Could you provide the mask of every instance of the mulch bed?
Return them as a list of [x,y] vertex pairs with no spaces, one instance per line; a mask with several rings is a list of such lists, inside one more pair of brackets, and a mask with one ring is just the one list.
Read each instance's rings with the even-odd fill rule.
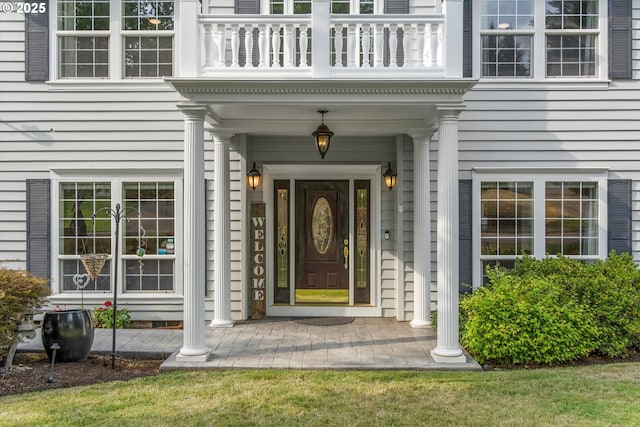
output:
[[100,383],[111,381],[124,381],[134,378],[156,375],[163,360],[141,360],[115,359],[115,369],[112,369],[111,356],[105,356],[90,354],[86,361],[71,363],[55,363],[53,373],[52,382],[48,382],[50,374],[50,363],[45,353],[24,353],[20,352],[15,355],[12,368],[6,373],[0,375],[0,396],[52,389],[63,388]]

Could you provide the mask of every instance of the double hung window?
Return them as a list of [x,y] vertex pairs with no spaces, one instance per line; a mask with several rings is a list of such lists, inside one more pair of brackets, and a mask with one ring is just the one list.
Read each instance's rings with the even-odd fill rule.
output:
[[56,38],[58,58],[57,76],[62,79],[110,79],[157,78],[173,75],[174,51],[174,1],[153,1],[129,0],[111,1],[105,0],[61,0],[57,2],[56,17]]
[[[122,291],[131,293],[148,292],[176,292],[176,260],[179,255],[176,244],[179,240],[176,235],[177,226],[176,207],[180,204],[177,181],[171,180],[157,180],[104,179],[96,181],[67,180],[59,182],[57,193],[58,204],[57,223],[58,243],[57,248],[57,266],[61,292],[79,291],[73,277],[86,273],[82,260],[83,255],[106,254],[108,259],[96,281],[89,281],[85,291],[112,292],[112,263],[119,262],[119,287]],[[113,214],[116,203],[121,203],[122,217],[119,224],[119,258],[114,261],[116,224]]]
[[513,0],[481,0],[479,8],[481,59],[481,68],[480,72],[482,77],[526,78],[589,78],[598,77],[598,57],[601,15],[606,12],[606,6],[600,0],[559,0],[555,1]]
[[477,223],[475,238],[479,261],[474,283],[481,283],[485,281],[484,273],[486,266],[498,264],[511,268],[517,258],[526,255],[538,257],[561,255],[588,261],[606,256],[606,238],[603,234],[605,228],[605,178],[559,176],[539,177],[515,176],[486,176],[477,173],[475,183],[477,196],[475,208]]

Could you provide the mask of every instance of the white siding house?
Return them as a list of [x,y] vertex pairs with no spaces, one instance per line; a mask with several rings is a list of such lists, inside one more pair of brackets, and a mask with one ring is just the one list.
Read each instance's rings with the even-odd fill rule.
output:
[[[184,321],[184,346],[179,357],[189,361],[207,358],[203,329],[263,316],[376,316],[408,321],[415,327],[431,327],[431,311],[438,310],[438,344],[432,355],[438,362],[451,363],[465,359],[458,344],[458,294],[483,284],[483,266],[499,263],[508,266],[524,252],[538,257],[560,254],[586,260],[605,258],[610,251],[631,252],[640,263],[640,62],[640,0],[248,0],[58,1],[2,3],[0,17],[0,266],[31,271],[51,279],[51,304],[99,306],[115,292],[137,321]],[[85,271],[81,258],[92,254],[109,255],[100,277],[80,292],[72,280]],[[312,134],[323,122],[334,134],[327,152],[320,155]],[[255,167],[261,178],[256,188],[249,187],[246,175]],[[392,170],[398,181],[388,190],[383,174]],[[118,222],[110,213],[120,210],[127,216]]]

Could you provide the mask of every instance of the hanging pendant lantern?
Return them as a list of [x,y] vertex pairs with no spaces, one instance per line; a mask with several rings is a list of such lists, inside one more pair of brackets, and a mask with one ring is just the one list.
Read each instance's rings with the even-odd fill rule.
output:
[[316,130],[311,134],[315,137],[316,147],[322,158],[324,158],[329,148],[331,138],[334,134],[324,123],[324,114],[328,112],[327,110],[317,110],[322,116],[322,121]]

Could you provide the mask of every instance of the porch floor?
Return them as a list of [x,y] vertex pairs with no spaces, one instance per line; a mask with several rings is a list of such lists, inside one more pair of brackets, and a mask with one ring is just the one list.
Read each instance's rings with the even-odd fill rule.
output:
[[[432,328],[414,329],[409,323],[387,318],[355,318],[352,322],[332,325],[331,319],[314,326],[315,319],[281,318],[270,318],[266,320],[237,322],[233,327],[217,328],[205,327],[205,344],[212,350],[207,362],[182,362],[175,359],[182,345],[183,331],[166,329],[118,329],[116,351],[121,357],[138,358],[167,358],[160,368],[165,370],[188,369],[238,369],[242,368],[259,369],[369,369],[391,370],[395,369],[416,370],[481,370],[479,364],[465,352],[466,363],[438,364],[432,358],[430,352],[436,345],[436,330]],[[99,354],[110,354],[112,347],[112,329],[96,329],[92,352]],[[43,351],[39,327],[35,338],[18,346],[18,351]],[[338,324],[345,319],[336,318]]]
[[207,328],[205,334],[205,344],[212,350],[207,362],[189,362],[177,361],[175,352],[163,363],[162,369],[208,368],[219,369],[247,368],[268,369],[377,369],[438,370],[482,370],[477,362],[466,353],[466,363],[438,364],[432,358],[430,352],[436,345],[436,330],[431,328],[413,329],[409,323],[385,318],[355,318],[352,322],[341,324],[331,324],[331,318],[327,323],[320,320],[319,325],[313,324],[315,319],[271,318],[266,320],[237,322],[233,327],[219,328]]

